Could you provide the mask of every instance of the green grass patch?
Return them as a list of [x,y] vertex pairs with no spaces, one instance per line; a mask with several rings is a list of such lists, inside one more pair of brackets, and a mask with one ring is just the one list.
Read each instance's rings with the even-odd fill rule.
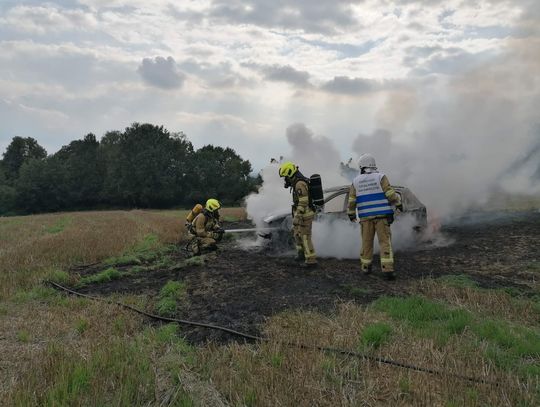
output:
[[243,397],[243,405],[247,407],[253,407],[257,405],[257,400],[256,391],[253,389],[247,389],[244,394]]
[[483,320],[472,326],[472,330],[479,340],[488,343],[485,352],[486,356],[494,362],[497,366],[506,370],[512,370],[516,369],[523,374],[537,374],[540,370],[540,331],[520,326],[512,325],[504,321],[492,319]]
[[123,275],[116,269],[112,267],[93,275],[84,277],[79,280],[77,287],[80,287],[91,284],[97,284],[111,281],[119,278]]
[[143,266],[138,265],[140,266],[135,266],[131,268],[130,269],[130,273],[141,273],[143,272],[150,271],[150,268]]
[[173,348],[173,353],[174,357],[167,359],[163,361],[164,365],[169,372],[171,372],[173,377],[177,377],[183,368],[182,364],[190,366],[195,366],[196,356],[196,349],[188,343],[181,335],[180,325],[173,323],[169,323],[156,328],[147,328],[144,332],[143,336],[145,341],[150,344],[155,344],[162,345]]
[[14,389],[9,405],[69,406],[90,405],[108,406],[113,405],[149,405],[155,402],[156,379],[152,363],[151,346],[143,344],[137,337],[135,340],[131,339],[114,339],[105,346],[95,346],[87,350],[84,357],[61,343],[52,343],[42,357],[42,362],[37,364],[27,373],[24,381]]
[[164,297],[166,298],[160,298],[157,303],[156,306],[156,311],[159,315],[164,316],[173,317],[176,313],[177,307],[177,303],[175,299],[168,297]]
[[445,344],[451,335],[463,332],[467,326],[471,324],[473,317],[471,313],[462,309],[452,309],[440,303],[434,302],[418,296],[412,296],[407,298],[389,297],[382,297],[375,301],[374,306],[376,310],[384,312],[394,319],[402,321],[425,336],[435,338],[441,344]]
[[374,292],[370,289],[365,288],[361,287],[357,287],[353,285],[349,284],[346,284],[342,286],[343,290],[355,297],[360,297],[358,298],[364,297]]
[[89,324],[88,320],[84,319],[85,318],[81,318],[76,322],[75,327],[75,329],[79,335],[81,335],[85,332],[86,332],[89,327],[90,324]]
[[202,266],[204,265],[206,260],[206,256],[204,255],[199,255],[201,256],[197,256],[191,257],[185,260],[184,263],[185,266]]
[[272,367],[277,368],[281,367],[283,363],[284,359],[283,355],[282,355],[278,353],[274,353],[270,355],[270,362],[272,366]]
[[70,283],[71,279],[70,274],[67,272],[62,270],[56,269],[54,269],[49,272],[45,278],[45,280],[51,281],[61,285],[66,285]]
[[64,306],[69,304],[69,299],[61,294],[56,290],[49,286],[38,285],[28,290],[21,290],[16,293],[13,299],[15,303],[22,304],[27,303],[32,301],[36,301],[44,303],[51,305],[59,305]]
[[374,304],[375,309],[386,313],[395,320],[403,321],[420,335],[426,337],[433,338],[438,346],[442,346],[446,344],[452,335],[458,334],[462,333],[471,322],[473,317],[471,313],[462,309],[452,309],[440,303],[434,302],[418,296],[412,296],[407,298],[389,297],[380,297]]
[[[117,267],[134,265],[136,266],[153,261],[159,258],[169,258],[168,253],[175,249],[175,245],[164,245],[160,243],[157,235],[153,234],[149,234],[123,254],[120,256],[112,257],[104,261],[104,264]],[[162,260],[165,262],[171,260]]]
[[230,215],[226,215],[226,216],[221,217],[221,220],[227,222],[236,222],[240,221],[240,218],[237,216]]
[[467,352],[477,352],[482,348],[486,358],[490,359],[499,368],[526,376],[535,377],[540,370],[540,330],[516,325],[497,319],[486,319],[461,309],[453,309],[441,303],[428,300],[422,297],[413,296],[408,298],[388,297],[383,297],[374,302],[373,306],[376,310],[384,312],[395,320],[402,322],[418,335],[432,338],[440,345],[446,344],[452,335],[462,334],[466,329],[468,333],[464,338],[463,350]]
[[186,301],[186,288],[184,283],[179,281],[168,281],[162,288],[159,295],[158,300],[155,307],[157,313],[162,316],[174,316],[177,311],[179,303]]
[[469,277],[471,276],[460,274],[462,275],[446,275],[439,278],[437,280],[448,286],[459,288],[478,288],[478,283]]
[[53,225],[44,227],[45,232],[51,234],[56,234],[61,232],[72,222],[72,218],[70,217],[62,217],[53,224]]
[[30,335],[26,330],[22,330],[17,332],[16,337],[18,341],[24,343],[28,343],[30,340]]
[[360,335],[360,349],[364,349],[369,348],[378,349],[383,343],[387,342],[390,337],[392,333],[392,329],[387,323],[377,322],[379,323],[374,323],[367,326],[363,329]]
[[134,254],[127,254],[117,257],[113,257],[106,260],[104,261],[104,265],[117,266],[138,265],[141,264],[141,260]]
[[132,248],[131,252],[140,255],[138,256],[153,255],[156,253],[159,253],[159,249],[163,248],[159,241],[158,236],[154,234],[148,234]]

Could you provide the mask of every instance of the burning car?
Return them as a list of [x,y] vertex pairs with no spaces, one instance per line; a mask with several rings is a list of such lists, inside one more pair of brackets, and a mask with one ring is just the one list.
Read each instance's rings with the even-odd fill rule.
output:
[[[322,221],[327,219],[331,221],[340,219],[349,221],[347,214],[348,201],[350,185],[329,188],[324,190],[324,207],[318,211],[315,217],[315,221]],[[400,218],[407,215],[414,217],[413,228],[416,232],[420,233],[426,229],[427,225],[427,213],[425,205],[407,188],[402,186],[393,186],[394,190],[400,195],[403,208],[403,212],[395,211],[395,221],[399,222]],[[264,227],[258,231],[261,236],[274,241],[282,241],[287,242],[290,237],[290,232],[292,228],[292,215],[289,209],[289,211],[271,215],[264,219]]]

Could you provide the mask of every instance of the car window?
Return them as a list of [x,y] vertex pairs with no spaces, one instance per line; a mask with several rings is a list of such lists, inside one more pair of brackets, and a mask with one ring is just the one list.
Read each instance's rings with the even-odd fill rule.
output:
[[326,213],[330,213],[343,212],[346,207],[348,195],[348,191],[346,191],[341,193],[336,196],[332,197],[325,202],[324,211]]

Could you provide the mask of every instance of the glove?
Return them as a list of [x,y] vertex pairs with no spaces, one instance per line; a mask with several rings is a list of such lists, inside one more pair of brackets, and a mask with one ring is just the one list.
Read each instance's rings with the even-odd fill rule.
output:
[[387,219],[388,225],[391,225],[394,221],[394,215],[392,214],[388,215],[387,214]]
[[349,220],[352,222],[356,222],[357,220],[356,215],[354,214],[348,214]]
[[400,202],[400,204],[396,205],[396,209],[400,212],[403,212],[403,206]]

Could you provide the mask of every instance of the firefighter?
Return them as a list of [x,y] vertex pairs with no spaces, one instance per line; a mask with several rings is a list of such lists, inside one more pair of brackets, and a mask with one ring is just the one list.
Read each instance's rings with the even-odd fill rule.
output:
[[219,223],[219,210],[221,206],[220,202],[216,199],[208,199],[204,208],[194,219],[190,226],[189,231],[192,238],[189,243],[188,246],[193,255],[197,256],[203,253],[217,250],[217,244],[221,239],[223,235],[223,230]]
[[384,277],[389,280],[394,280],[394,261],[391,240],[390,226],[394,219],[394,213],[391,204],[395,205],[399,212],[403,210],[400,197],[391,186],[386,175],[378,171],[374,157],[369,154],[363,154],[359,160],[360,174],[354,179],[349,191],[348,214],[350,220],[356,223],[358,215],[361,226],[361,233],[362,245],[360,257],[362,270],[366,275],[372,272],[373,243],[375,234],[377,234],[380,248],[380,257],[381,267]]
[[291,162],[284,162],[279,169],[279,176],[285,179],[285,188],[291,188],[293,195],[293,204],[292,208],[293,216],[293,232],[297,253],[295,260],[303,263],[303,267],[312,268],[317,267],[317,260],[312,241],[312,225],[315,214],[314,208],[310,198],[308,179],[302,175],[297,166]]

